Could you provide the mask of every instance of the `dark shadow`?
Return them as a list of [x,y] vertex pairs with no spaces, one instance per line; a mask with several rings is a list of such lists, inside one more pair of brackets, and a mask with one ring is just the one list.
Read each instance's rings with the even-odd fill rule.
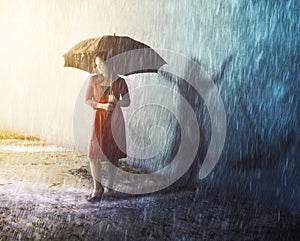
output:
[[[205,122],[203,116],[209,116],[207,109],[199,93],[185,80],[173,74],[164,71],[160,71],[159,74],[165,79],[176,84],[178,86],[178,90],[181,96],[183,96],[190,105],[196,114],[197,121],[199,126],[200,136],[201,136],[196,158],[192,165],[185,175],[177,183],[187,183],[191,185],[196,181],[200,168],[206,155],[210,140],[211,131],[210,122],[208,121]],[[187,66],[185,75],[187,80],[193,78],[201,81],[201,74],[198,70],[194,70],[195,67],[193,67],[195,62],[201,67],[201,61],[196,58],[192,58],[191,64]],[[223,62],[220,70],[212,79],[216,85],[220,84],[224,77],[225,72],[228,66],[234,58],[233,55],[229,55]],[[178,135],[173,146],[173,150],[172,155],[168,158],[171,162],[177,153],[180,142],[180,135]],[[179,134],[180,127],[178,125],[176,128]]]

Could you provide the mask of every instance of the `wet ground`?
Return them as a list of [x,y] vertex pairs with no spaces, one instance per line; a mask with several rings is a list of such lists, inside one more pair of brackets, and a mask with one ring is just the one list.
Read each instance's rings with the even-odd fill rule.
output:
[[248,203],[244,201],[223,199],[222,194],[203,185],[196,187],[171,187],[165,190],[147,195],[131,195],[118,193],[114,196],[109,196],[105,194],[100,202],[90,203],[86,201],[87,195],[90,191],[90,179],[88,169],[76,153],[66,150],[53,150],[49,152],[48,147],[41,152],[18,152],[14,150],[0,150],[0,231],[1,229],[0,240],[250,240],[300,240],[300,221],[299,214],[292,214],[256,203]]

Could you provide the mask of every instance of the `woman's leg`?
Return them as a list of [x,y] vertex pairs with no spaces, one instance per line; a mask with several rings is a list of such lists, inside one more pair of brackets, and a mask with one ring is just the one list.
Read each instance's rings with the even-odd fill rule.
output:
[[116,170],[118,164],[118,160],[114,160],[116,161],[111,161],[111,163],[112,164],[108,165],[108,192],[112,193],[113,191],[112,186],[113,188],[114,182],[114,181]]
[[94,159],[90,159],[90,166],[91,172],[93,179],[93,191],[91,196],[94,197],[100,196],[103,194],[104,190],[104,189],[101,183],[101,166],[99,162],[99,160]]

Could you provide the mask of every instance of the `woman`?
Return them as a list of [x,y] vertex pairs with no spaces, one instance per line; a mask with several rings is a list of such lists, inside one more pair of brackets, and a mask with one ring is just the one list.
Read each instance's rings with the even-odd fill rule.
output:
[[[125,125],[121,107],[129,106],[130,102],[130,98],[128,92],[128,87],[124,79],[119,77],[111,83],[111,78],[103,61],[98,55],[95,59],[95,65],[96,74],[90,76],[86,94],[86,103],[94,109],[94,120],[89,145],[88,156],[90,163],[91,172],[93,179],[93,192],[88,196],[88,201],[92,201],[99,200],[105,191],[101,182],[101,162],[106,161],[110,161],[113,165],[117,165],[118,159],[126,157],[126,148]],[[112,187],[113,172],[109,171],[109,180],[108,186]]]

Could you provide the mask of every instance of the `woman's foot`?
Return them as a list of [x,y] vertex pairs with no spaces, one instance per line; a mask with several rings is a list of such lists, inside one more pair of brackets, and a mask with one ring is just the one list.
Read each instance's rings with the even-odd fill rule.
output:
[[90,194],[89,195],[87,199],[87,201],[92,202],[96,201],[100,201],[102,197],[104,192],[104,188],[101,188],[103,189],[99,189],[101,190],[97,192],[94,192]]
[[101,196],[93,196],[91,192],[91,195],[90,193],[87,199],[87,201],[92,202],[96,201],[100,201],[101,200]]

